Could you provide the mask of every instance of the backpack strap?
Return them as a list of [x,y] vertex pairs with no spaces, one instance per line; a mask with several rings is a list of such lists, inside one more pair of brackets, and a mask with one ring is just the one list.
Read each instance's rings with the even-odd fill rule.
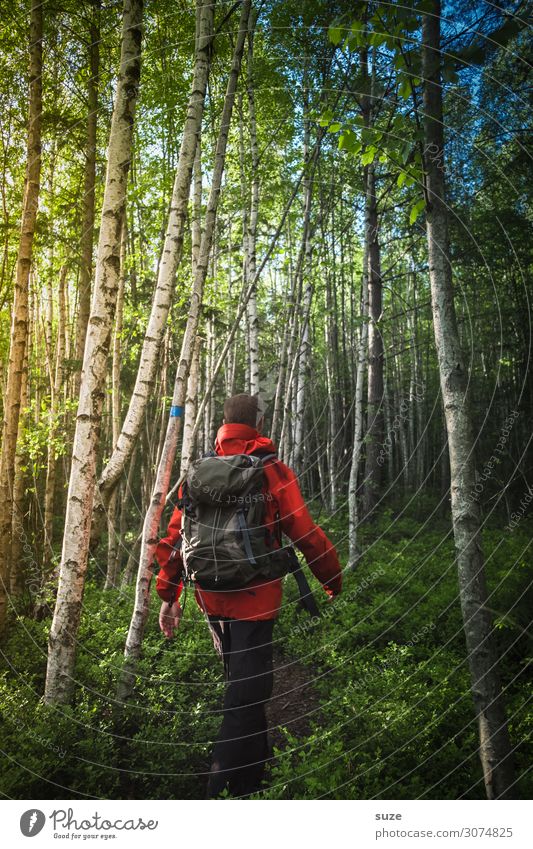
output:
[[291,546],[286,549],[289,553],[290,561],[289,571],[295,577],[300,596],[300,603],[304,609],[308,612],[310,616],[314,618],[320,616],[320,612],[306,577],[293,547]]
[[251,564],[256,565],[256,560],[254,556],[251,544],[249,532],[244,513],[245,512],[241,509],[236,512],[237,519],[242,535],[246,556]]

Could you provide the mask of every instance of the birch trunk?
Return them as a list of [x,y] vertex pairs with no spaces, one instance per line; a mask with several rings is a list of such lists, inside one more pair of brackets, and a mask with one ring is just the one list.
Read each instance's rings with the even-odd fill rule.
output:
[[63,365],[65,354],[65,297],[67,266],[63,265],[60,273],[58,297],[58,322],[55,367],[51,387],[51,396],[49,414],[49,433],[47,469],[44,498],[44,541],[43,564],[43,581],[46,581],[52,562],[53,523],[54,513],[54,501],[56,474],[56,457],[55,442],[58,429],[57,419],[59,406],[59,397],[63,380]]
[[41,162],[43,5],[40,0],[31,0],[30,30],[29,101],[25,181],[20,238],[17,260],[10,338],[9,359],[3,410],[2,449],[0,460],[0,634],[4,631],[6,624],[8,600],[7,591],[10,581],[13,508],[13,492],[16,449],[21,403],[21,392],[28,340],[28,316],[29,280],[39,197]]
[[183,436],[180,467],[180,477],[184,476],[187,470],[189,464],[194,455],[195,441],[193,433],[196,416],[199,378],[200,366],[201,338],[197,335],[195,342],[189,375],[188,377],[184,419]]
[[511,798],[513,779],[512,753],[498,671],[498,655],[491,615],[487,607],[487,591],[481,539],[481,523],[478,501],[470,496],[475,487],[474,439],[468,396],[468,373],[460,346],[454,300],[450,259],[448,220],[445,191],[443,118],[441,76],[440,17],[440,0],[433,0],[433,9],[423,17],[423,78],[425,82],[423,103],[425,151],[431,151],[425,162],[427,199],[426,222],[433,321],[450,456],[451,506],[462,612],[475,709],[479,724],[480,754],[487,797],[491,799]]
[[[125,271],[127,236],[127,216],[125,212],[123,217],[121,235],[120,268],[115,321],[115,327],[113,337],[113,354],[111,375],[112,379],[112,393],[111,397],[112,415],[112,448],[116,446],[120,431],[120,411],[121,407],[120,376],[121,348],[121,338],[123,327],[123,317],[125,282]],[[117,528],[120,504],[119,488],[115,486],[110,499],[107,512],[108,536],[107,571],[104,589],[116,588],[119,566],[119,554],[120,538]]]
[[79,395],[82,363],[90,311],[95,210],[95,189],[96,155],[99,75],[100,67],[100,18],[101,0],[92,0],[91,21],[89,29],[89,77],[87,83],[87,96],[88,106],[83,195],[82,200],[82,225],[80,241],[80,271],[78,291],[78,305],[75,347],[75,357],[78,363],[74,377],[74,398]]
[[382,470],[378,460],[383,442],[383,341],[380,329],[377,324],[381,317],[382,309],[382,289],[380,247],[378,239],[379,228],[376,192],[375,166],[372,162],[368,167],[367,198],[367,209],[369,233],[368,255],[369,259],[368,279],[369,295],[368,367],[367,431],[365,441],[366,450],[365,467],[365,478],[363,498],[365,516],[371,514],[378,502],[381,488]]
[[46,703],[68,703],[72,695],[77,631],[79,626],[88,557],[90,526],[96,481],[96,461],[99,442],[108,353],[110,345],[119,279],[121,225],[125,208],[127,181],[132,146],[135,106],[139,87],[142,13],[142,0],[125,0],[123,8],[123,22],[120,66],[111,125],[106,176],[96,268],[96,276],[84,356],[68,493],[57,600],[50,634],[45,696]]
[[206,211],[205,222],[191,296],[191,302],[176,375],[166,437],[149,506],[145,516],[137,581],[135,603],[125,648],[125,662],[118,686],[118,699],[122,701],[128,698],[134,686],[136,663],[140,655],[146,619],[148,615],[154,553],[158,540],[158,530],[167,495],[181,427],[187,380],[197,330],[205,280],[212,248],[216,217],[225,163],[227,143],[235,99],[236,86],[240,70],[251,5],[250,0],[244,0],[241,11],[239,26],[225,97],[216,149],[210,192]]
[[333,513],[336,509],[337,503],[337,442],[339,435],[338,415],[339,409],[339,395],[337,391],[337,370],[336,366],[337,352],[336,340],[337,336],[337,328],[335,320],[334,300],[335,280],[332,293],[332,282],[326,270],[326,305],[325,318],[326,374],[328,421],[328,429],[329,435],[326,448],[329,483],[329,498],[326,502]]
[[247,90],[251,160],[252,171],[251,180],[251,192],[250,209],[247,226],[246,265],[245,281],[253,287],[247,305],[247,317],[249,340],[249,378],[250,394],[260,393],[259,346],[259,322],[257,308],[257,285],[255,281],[256,275],[256,256],[257,226],[259,206],[259,162],[253,72],[253,61],[254,35],[257,16],[257,10],[250,15],[248,30],[247,79]]
[[102,504],[97,511],[103,512],[113,489],[116,485],[130,457],[144,418],[147,403],[153,393],[162,341],[175,285],[176,273],[181,258],[193,167],[199,141],[212,46],[214,3],[197,0],[197,13],[199,17],[199,29],[193,79],[175,179],[163,249],[151,311],[146,331],[134,390],[119,438],[108,463],[103,471],[98,484]]
[[[30,304],[28,315],[28,341],[25,351],[25,360],[22,375],[20,399],[21,403],[19,419],[17,447],[15,459],[13,497],[12,536],[11,554],[12,558],[12,567],[10,571],[10,592],[13,597],[22,594],[24,575],[23,564],[25,559],[24,546],[26,542],[26,535],[24,529],[24,522],[27,502],[26,498],[27,482],[26,464],[27,459],[21,448],[21,438],[23,430],[27,423],[27,415],[26,410],[29,399],[29,374],[28,365],[32,336],[32,309]],[[29,285],[30,289],[30,298],[34,297],[33,289],[32,276],[30,275]],[[37,576],[35,576],[35,585],[31,581],[31,586],[37,590]]]
[[[194,426],[197,407],[197,399],[199,390],[200,370],[201,338],[197,336],[195,342],[187,385],[180,470],[180,477],[184,475],[194,452],[195,444]],[[202,229],[201,222],[202,183],[201,156],[201,147],[199,139],[194,166],[194,184],[192,230],[192,253],[191,257],[193,276],[196,272],[201,244]]]
[[[365,225],[365,245],[363,261],[361,308],[361,315],[362,321],[357,356],[356,380],[354,404],[354,433],[348,491],[349,527],[349,553],[348,568],[352,570],[356,567],[360,557],[358,542],[359,510],[357,496],[359,471],[361,459],[363,442],[363,391],[368,352],[368,316],[369,312],[368,293],[368,247],[370,239],[370,223],[367,215]],[[368,201],[365,206],[368,210]]]
[[[297,298],[303,297],[300,339],[296,357],[295,387],[292,394],[293,406],[293,436],[289,450],[290,463],[294,468],[297,475],[301,474],[302,469],[306,382],[310,353],[310,312],[313,294],[311,279],[312,238],[311,229],[311,211],[313,184],[313,172],[316,161],[315,156],[311,159],[309,152],[310,131],[308,119],[304,125],[304,160],[310,169],[306,171],[303,182],[304,190],[304,214],[301,249],[299,260],[299,281]],[[304,99],[304,112],[308,110],[307,95]],[[305,280],[306,286],[303,292]],[[319,152],[317,147],[315,153]]]

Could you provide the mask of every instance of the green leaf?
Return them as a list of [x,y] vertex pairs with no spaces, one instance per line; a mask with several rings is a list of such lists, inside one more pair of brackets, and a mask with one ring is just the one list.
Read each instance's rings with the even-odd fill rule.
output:
[[395,56],[394,63],[394,67],[398,70],[400,70],[405,67],[405,61],[404,56],[400,53],[399,53]]
[[376,154],[377,150],[374,146],[369,146],[362,156],[361,159],[362,164],[366,166],[372,163]]
[[382,45],[386,40],[386,35],[380,32],[372,32],[369,37],[369,42],[371,45],[376,47]]
[[328,126],[333,119],[333,114],[332,110],[328,108],[322,114],[319,120],[319,125],[323,127]]
[[341,124],[338,122],[333,122],[328,128],[327,132],[330,133],[337,133],[341,128]]
[[407,161],[411,152],[412,146],[410,141],[408,141],[403,144],[401,151],[401,158],[404,165]]
[[407,173],[406,171],[402,171],[399,175],[397,179],[397,186],[401,188],[404,184],[407,178]]
[[331,25],[328,31],[328,37],[331,43],[333,43],[336,47],[340,43],[343,37],[343,32],[341,28],[337,25]]
[[409,224],[412,225],[415,223],[423,209],[425,208],[425,199],[423,198],[418,201],[414,205],[411,209],[409,219]]
[[399,93],[402,98],[406,100],[410,97],[411,93],[411,88],[409,80],[404,80],[400,85],[399,89]]
[[356,134],[351,129],[347,128],[339,137],[338,148],[340,150],[344,150],[349,153],[358,153],[361,149],[361,144],[358,140]]

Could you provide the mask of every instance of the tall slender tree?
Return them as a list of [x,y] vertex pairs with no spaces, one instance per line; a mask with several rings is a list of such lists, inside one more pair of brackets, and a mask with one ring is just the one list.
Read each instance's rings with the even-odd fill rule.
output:
[[99,492],[102,502],[99,506],[99,512],[102,517],[110,497],[130,457],[144,418],[146,407],[155,383],[160,350],[172,297],[175,288],[176,272],[181,259],[194,161],[198,148],[212,48],[214,5],[212,1],[197,0],[198,34],[192,84],[171,201],[164,243],[152,305],[144,340],[135,386],[118,441],[99,481]]
[[124,0],[120,63],[110,133],[107,167],[96,268],[96,276],[84,356],[70,476],[57,598],[50,635],[45,694],[47,703],[67,703],[72,697],[76,654],[76,637],[80,621],[89,549],[90,526],[96,482],[96,466],[107,365],[119,284],[121,229],[126,201],[127,180],[131,156],[135,110],[140,79],[143,0]]
[[43,42],[43,5],[41,0],[31,0],[30,27],[29,100],[25,179],[20,237],[17,260],[7,379],[3,402],[4,417],[2,431],[2,450],[0,460],[0,633],[4,630],[6,623],[11,564],[12,523],[14,473],[24,367],[27,363],[29,282],[40,189],[41,159]]
[[242,5],[238,32],[229,73],[215,153],[211,184],[200,248],[196,265],[190,307],[179,359],[166,435],[149,506],[145,515],[136,590],[135,603],[125,648],[126,661],[119,681],[118,696],[120,700],[126,699],[131,693],[135,678],[135,667],[140,654],[145,624],[149,608],[149,597],[153,568],[153,558],[158,539],[158,530],[168,491],[180,433],[186,398],[187,381],[194,349],[205,283],[212,249],[216,218],[226,158],[227,145],[235,99],[236,88],[240,71],[251,6],[250,0],[244,0]]
[[514,776],[512,754],[498,670],[498,657],[491,615],[487,607],[487,592],[481,534],[482,528],[478,500],[471,495],[475,492],[476,481],[474,440],[468,388],[468,374],[460,344],[454,300],[444,166],[444,132],[441,71],[442,57],[440,38],[441,0],[432,0],[432,10],[423,17],[423,93],[425,165],[427,199],[426,224],[434,331],[449,450],[451,506],[462,611],[474,701],[479,726],[480,754],[488,799],[509,798]]

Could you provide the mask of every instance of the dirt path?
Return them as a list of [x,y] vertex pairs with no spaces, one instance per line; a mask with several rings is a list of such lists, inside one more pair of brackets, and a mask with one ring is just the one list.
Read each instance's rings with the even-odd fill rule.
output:
[[272,698],[268,704],[266,710],[270,738],[273,745],[281,749],[286,746],[286,740],[279,727],[283,726],[293,735],[304,741],[311,731],[311,722],[315,722],[320,719],[319,704],[319,696],[312,683],[313,675],[312,668],[302,664],[296,659],[274,650],[274,686]]

